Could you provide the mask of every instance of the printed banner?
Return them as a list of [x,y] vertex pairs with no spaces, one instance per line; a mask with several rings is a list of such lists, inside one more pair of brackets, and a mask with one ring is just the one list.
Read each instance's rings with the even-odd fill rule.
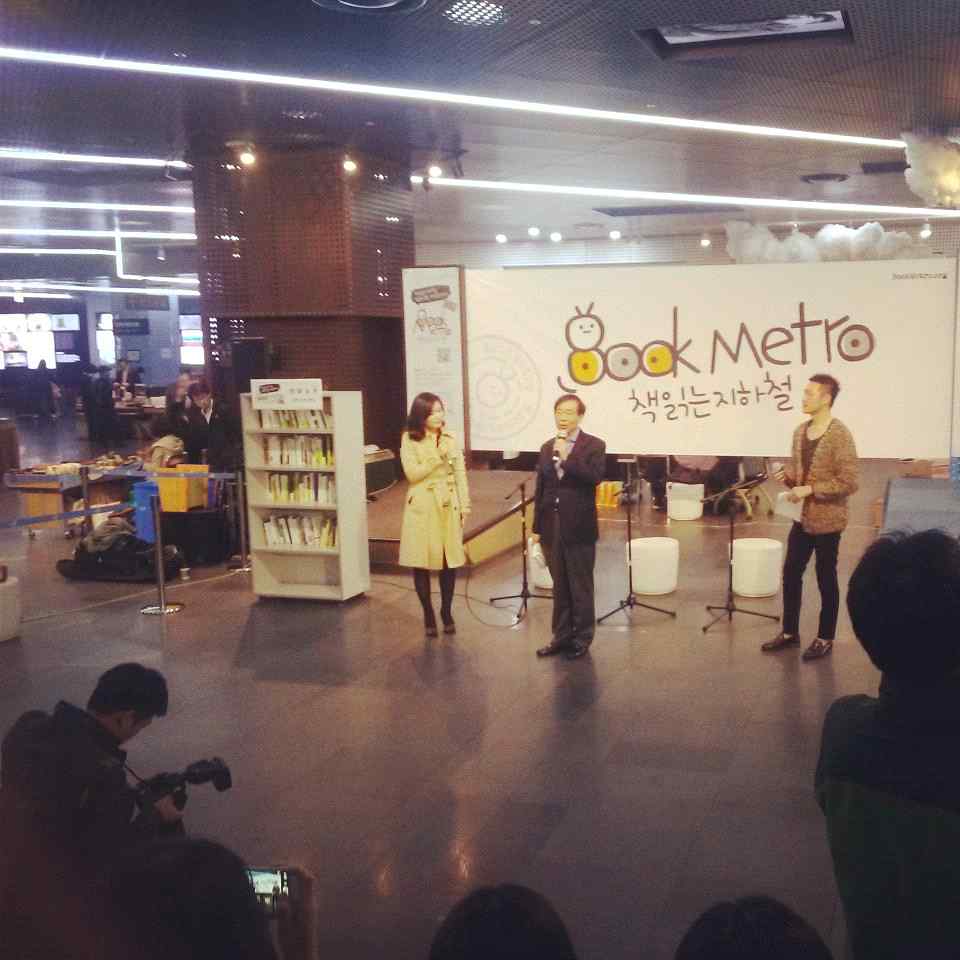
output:
[[803,420],[801,394],[810,375],[829,372],[842,384],[834,414],[851,428],[862,458],[946,457],[950,449],[956,303],[955,260],[929,260],[711,266],[601,267],[466,271],[466,287],[470,313],[469,370],[472,447],[487,450],[535,450],[554,433],[552,406],[559,394],[574,393],[587,405],[584,429],[606,439],[608,451],[624,454],[785,455],[794,427]]
[[440,397],[446,409],[447,428],[465,448],[469,448],[466,430],[467,411],[464,384],[464,323],[461,299],[461,268],[454,266],[408,268],[403,270],[403,283],[407,411],[416,395],[422,392],[432,393]]

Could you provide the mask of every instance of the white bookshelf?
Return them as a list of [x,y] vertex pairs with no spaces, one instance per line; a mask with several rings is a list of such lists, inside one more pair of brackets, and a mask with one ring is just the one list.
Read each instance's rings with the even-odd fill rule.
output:
[[[258,596],[342,601],[369,591],[370,579],[363,435],[362,395],[354,391],[324,392],[322,402],[327,425],[326,429],[270,428],[261,422],[261,411],[254,410],[249,393],[241,397],[248,513],[254,593]],[[336,520],[337,538],[335,547],[277,544],[268,544],[264,530],[265,519],[296,516],[322,523],[326,519]],[[293,500],[275,500],[271,491],[270,474],[318,475],[333,480],[336,498],[331,502],[297,502]],[[270,463],[266,446],[270,438],[327,438],[332,447],[333,464]]]

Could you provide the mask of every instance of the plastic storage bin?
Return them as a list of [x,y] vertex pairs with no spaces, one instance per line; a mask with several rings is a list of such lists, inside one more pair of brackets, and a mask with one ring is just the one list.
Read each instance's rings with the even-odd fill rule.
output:
[[[185,512],[191,509],[207,507],[208,483],[206,477],[195,480],[179,477],[169,479],[158,479],[162,512]],[[191,472],[205,474],[210,468],[206,465],[183,464],[172,468],[162,468],[155,470],[159,475],[168,472],[185,473]]]

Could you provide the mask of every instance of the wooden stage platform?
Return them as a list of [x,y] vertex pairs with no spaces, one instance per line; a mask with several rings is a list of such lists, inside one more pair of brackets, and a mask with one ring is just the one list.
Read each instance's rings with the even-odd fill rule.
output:
[[[472,503],[472,512],[466,522],[464,540],[469,562],[477,565],[521,543],[520,494],[511,492],[525,477],[529,478],[527,496],[532,499],[534,484],[533,472],[494,470],[470,470],[467,474]],[[397,563],[403,510],[407,492],[407,483],[401,480],[393,487],[376,495],[376,501],[368,504],[368,530],[371,564],[391,566]],[[527,523],[532,522],[532,508],[527,504]]]

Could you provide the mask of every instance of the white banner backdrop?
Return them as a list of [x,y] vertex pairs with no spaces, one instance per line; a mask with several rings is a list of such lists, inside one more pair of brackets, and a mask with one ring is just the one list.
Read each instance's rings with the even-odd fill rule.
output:
[[852,429],[860,456],[869,458],[942,457],[949,455],[956,315],[955,260],[936,260],[701,266],[551,268],[466,271],[466,290],[470,324],[469,381],[472,448],[535,450],[553,434],[552,404],[561,393],[576,393],[588,407],[583,428],[605,439],[610,452],[636,454],[786,455],[793,429],[803,419],[800,396],[810,375],[832,373],[842,385],[834,413]]
[[407,407],[408,412],[414,396],[422,392],[433,393],[441,398],[446,409],[447,428],[467,450],[469,446],[466,435],[466,398],[464,368],[464,323],[461,299],[461,268],[456,266],[404,268],[402,275],[404,318]]

